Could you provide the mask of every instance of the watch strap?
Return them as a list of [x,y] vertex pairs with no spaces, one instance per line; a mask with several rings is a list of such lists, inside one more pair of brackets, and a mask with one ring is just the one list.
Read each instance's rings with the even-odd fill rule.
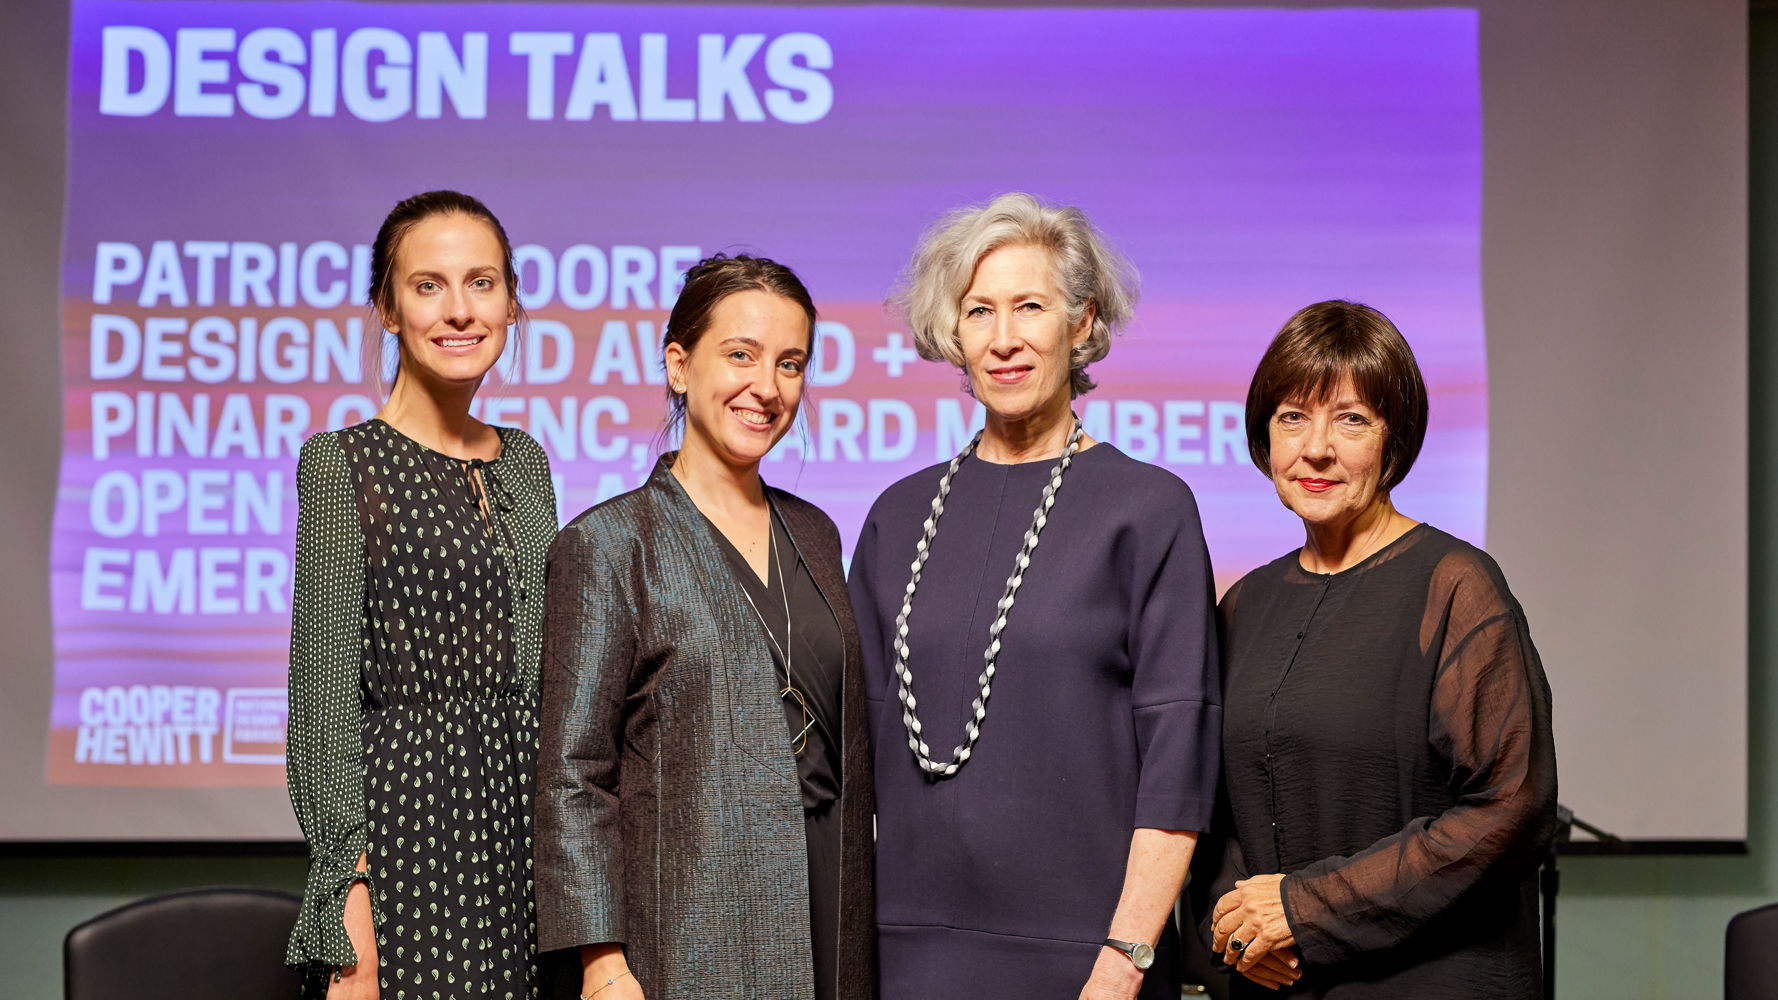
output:
[[[1153,962],[1153,950],[1146,945],[1127,942],[1108,937],[1103,941],[1104,946],[1110,947],[1122,952],[1127,956],[1139,971],[1146,971]],[[1147,959],[1146,963],[1138,958],[1138,949],[1145,953],[1142,957]]]

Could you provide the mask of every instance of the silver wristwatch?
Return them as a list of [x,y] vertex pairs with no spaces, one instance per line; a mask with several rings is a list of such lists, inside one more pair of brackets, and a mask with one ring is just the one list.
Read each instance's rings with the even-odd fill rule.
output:
[[1105,946],[1113,948],[1126,954],[1137,970],[1145,972],[1154,962],[1154,952],[1152,947],[1144,943],[1133,943],[1107,938],[1104,942]]

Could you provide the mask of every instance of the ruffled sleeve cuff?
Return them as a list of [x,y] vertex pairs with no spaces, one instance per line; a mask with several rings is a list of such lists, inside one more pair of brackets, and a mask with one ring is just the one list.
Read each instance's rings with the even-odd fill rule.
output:
[[369,891],[374,923],[381,925],[382,918],[371,873],[356,871],[357,851],[349,860],[328,852],[316,851],[311,854],[309,871],[301,909],[287,951],[286,966],[297,967],[310,965],[335,966],[354,965],[359,959],[344,925],[344,910],[348,894],[353,884],[363,881]]

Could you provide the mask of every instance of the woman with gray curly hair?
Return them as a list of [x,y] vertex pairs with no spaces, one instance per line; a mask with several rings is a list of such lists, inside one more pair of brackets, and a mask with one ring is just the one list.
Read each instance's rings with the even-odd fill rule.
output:
[[1217,782],[1221,724],[1210,567],[1193,495],[1180,479],[1086,436],[1070,402],[1095,387],[1086,368],[1105,356],[1136,299],[1137,275],[1079,210],[1013,193],[942,219],[917,247],[900,298],[922,355],[952,362],[986,411],[985,427],[957,458],[901,480],[876,501],[858,543],[848,580],[861,634],[876,774],[878,925],[883,1000],[1178,997],[1178,936],[1170,918],[1197,836],[1209,823]]

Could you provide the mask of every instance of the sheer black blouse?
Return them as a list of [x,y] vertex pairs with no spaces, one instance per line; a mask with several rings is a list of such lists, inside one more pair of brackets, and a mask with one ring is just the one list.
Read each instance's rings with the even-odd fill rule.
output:
[[[1533,998],[1542,993],[1534,874],[1552,833],[1557,790],[1549,689],[1522,612],[1491,557],[1455,537],[1422,524],[1356,567],[1328,576],[1303,571],[1296,551],[1249,574],[1226,594],[1218,608],[1224,653],[1224,792],[1219,811],[1226,836],[1213,880],[1197,901],[1201,917],[1242,877],[1283,872],[1283,903],[1307,973],[1289,995],[1318,997]],[[1236,975],[1233,996],[1276,995]]]

